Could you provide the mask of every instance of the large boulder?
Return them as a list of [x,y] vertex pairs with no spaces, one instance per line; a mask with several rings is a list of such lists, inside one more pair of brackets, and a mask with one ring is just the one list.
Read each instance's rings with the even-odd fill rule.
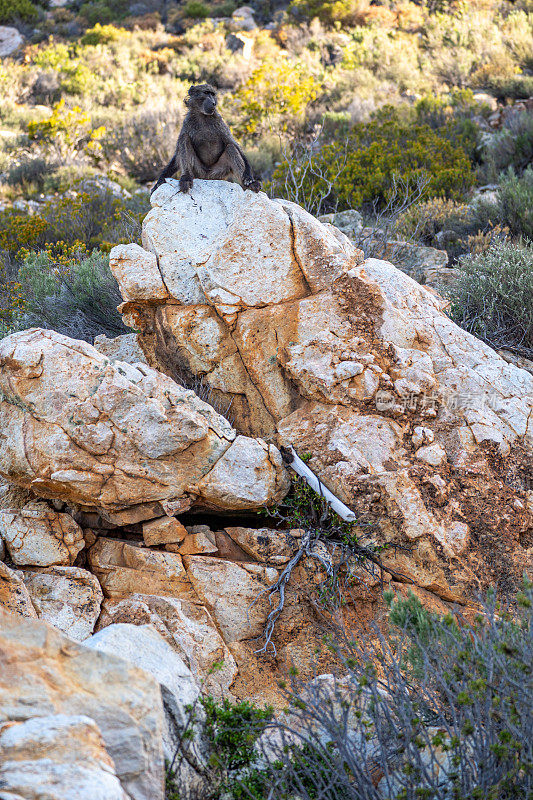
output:
[[[47,330],[33,329],[6,337],[0,345],[0,472],[6,479],[32,491],[40,497],[56,498],[86,509],[102,509],[114,512],[134,507],[142,512],[126,519],[122,524],[163,515],[164,510],[158,503],[188,497],[194,500],[202,496],[210,507],[253,508],[279,500],[288,490],[288,480],[277,449],[254,439],[238,437],[229,422],[189,390],[144,364],[132,365],[106,357],[90,345]],[[228,470],[236,474],[232,484],[237,494],[220,492],[218,462],[227,452]],[[244,475],[233,463],[231,446],[236,445],[247,469],[253,471],[254,482],[235,485]],[[25,537],[17,529],[12,542],[3,534],[14,554]],[[45,565],[44,561],[23,560],[16,563]],[[47,560],[46,564],[67,564],[73,561]],[[18,521],[9,519],[11,529]]]
[[[73,641],[43,622],[0,611],[0,724],[12,721],[21,722],[54,714],[88,717],[96,723],[123,789],[132,800],[164,800],[164,764],[162,741],[164,719],[159,683],[146,672],[119,657],[89,649]],[[44,779],[44,770],[41,765],[36,772]],[[81,748],[72,752],[81,757]],[[81,793],[80,797],[94,796]],[[106,797],[116,797],[110,792]]]
[[101,733],[96,723],[89,716],[56,714],[36,717],[23,721],[9,722],[0,727],[0,777],[1,797],[6,800],[83,800],[130,800],[129,796],[125,793],[115,772],[115,765],[105,748]]
[[[127,250],[111,251],[111,265],[120,260],[116,273],[125,300],[122,309],[126,321],[139,330],[138,339],[149,362],[175,377],[187,376],[206,385],[222,408],[230,405],[237,429],[248,436],[261,436],[309,455],[309,464],[326,485],[357,512],[362,540],[385,548],[381,558],[399,579],[463,603],[487,583],[509,584],[510,576],[520,577],[531,556],[532,521],[527,502],[533,447],[533,375],[501,359],[492,349],[454,324],[444,312],[443,300],[385,261],[363,258],[339,229],[320,223],[294,204],[248,193],[232,183],[197,181],[188,196],[179,192],[176,181],[168,181],[155,192],[143,228],[144,257],[137,248],[132,256],[131,281]],[[152,299],[131,290],[143,257],[148,269],[155,259],[168,300],[159,289]]]
[[103,601],[102,609],[97,628],[102,629],[116,623],[146,624],[152,625],[171,647],[173,647],[191,672],[201,680],[203,688],[208,694],[220,697],[229,697],[229,690],[237,673],[237,667],[234,659],[208,611],[199,601],[167,596],[133,594],[125,597],[107,598]]
[[24,41],[24,37],[22,35],[16,28],[7,26],[0,26],[0,58],[11,56],[21,47]]
[[110,654],[125,659],[153,676],[160,686],[166,722],[163,740],[166,758],[171,762],[182,735],[187,729],[193,727],[191,712],[187,709],[198,704],[200,689],[190,670],[176,652],[152,626],[120,623],[109,625],[95,634],[86,641],[86,646],[97,651]]

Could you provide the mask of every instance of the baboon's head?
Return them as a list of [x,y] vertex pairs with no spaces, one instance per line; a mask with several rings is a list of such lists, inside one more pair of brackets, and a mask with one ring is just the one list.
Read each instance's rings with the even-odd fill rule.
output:
[[213,115],[215,111],[217,102],[216,89],[212,86],[208,84],[203,84],[199,85],[194,85],[189,88],[187,97],[184,102],[190,109],[194,109],[205,115]]

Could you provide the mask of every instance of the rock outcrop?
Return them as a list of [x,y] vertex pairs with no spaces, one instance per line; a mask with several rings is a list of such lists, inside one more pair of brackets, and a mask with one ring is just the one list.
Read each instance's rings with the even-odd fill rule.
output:
[[[11,735],[1,724],[12,722],[23,723],[55,714],[78,718],[60,721],[63,730],[80,726],[84,729],[82,740],[72,752],[70,768],[75,773],[75,764],[85,757],[88,771],[102,763],[104,758],[98,734],[99,730],[108,755],[107,766],[110,779],[114,773],[109,768],[113,765],[125,793],[133,800],[164,800],[164,762],[162,749],[163,713],[159,684],[147,673],[121,658],[83,647],[43,622],[4,612],[0,610],[0,748],[14,748],[7,765],[0,766],[0,776],[14,787],[32,779],[31,766],[20,766],[21,774],[10,762],[25,759],[23,745],[16,751],[16,729]],[[58,769],[68,772],[65,756],[53,734],[57,727],[51,726],[49,739],[45,734],[42,724],[36,722],[20,731],[21,742],[36,737],[34,755],[49,747],[49,757],[59,762]],[[35,766],[38,775],[45,781],[46,769]],[[110,790],[108,797],[123,798]],[[86,716],[95,723],[94,727],[85,721]]]
[[24,41],[24,38],[17,28],[6,26],[0,26],[0,58],[11,56],[21,47]]
[[96,723],[88,716],[78,715],[54,714],[35,717],[23,722],[13,721],[0,725],[0,784],[3,798],[19,798],[23,800],[32,800],[45,797],[49,800],[72,800],[76,798],[89,798],[93,800],[130,800],[129,796],[125,793],[115,772],[115,765],[105,748],[101,733]]
[[[0,682],[1,721],[21,721],[43,714],[87,714],[97,725],[124,791],[132,800],[157,799],[163,725],[160,692],[166,701],[166,755],[183,726],[182,705],[202,687],[212,695],[280,704],[279,673],[292,665],[306,678],[314,671],[330,672],[336,659],[322,644],[325,633],[341,623],[351,631],[380,620],[382,581],[404,595],[409,587],[429,607],[441,613],[457,602],[471,615],[476,592],[491,583],[510,590],[530,563],[532,552],[533,377],[454,325],[443,311],[443,301],[385,261],[364,258],[337,227],[319,222],[291,202],[273,201],[229,183],[197,181],[187,196],[170,180],[153,195],[154,207],[144,222],[143,245],[120,245],[111,253],[111,265],[122,290],[124,319],[139,331],[137,340],[99,341],[101,349],[37,328],[13,334],[0,342],[0,474],[12,485],[0,489],[0,606],[18,614],[17,625],[7,613],[0,622],[0,649],[13,664],[29,664],[9,687]],[[350,562],[341,608],[335,612],[317,601],[317,586],[326,587],[326,565],[341,555],[321,540],[309,552],[307,530],[273,530],[245,515],[283,500],[290,483],[278,447],[291,445],[327,487],[354,510],[358,543],[378,547],[384,572]],[[155,676],[146,690],[155,706],[139,695],[125,719],[119,704],[119,683],[135,691],[140,679],[133,666],[105,662],[105,688],[100,654],[82,649],[73,639],[125,656]],[[285,595],[274,633],[275,658],[265,657],[265,623],[279,602],[278,580]],[[98,692],[109,711],[88,705],[91,692]],[[87,686],[76,683],[81,668],[92,675]],[[190,755],[201,771],[201,751]],[[201,774],[192,765],[191,784]]]
[[160,686],[165,717],[165,727],[163,738],[165,759],[172,761],[176,748],[179,744],[180,736],[187,728],[189,720],[186,708],[194,705],[198,699],[200,690],[191,672],[176,652],[159,634],[152,626],[135,624],[112,624],[95,634],[86,642],[86,646],[99,652],[110,654],[125,659],[153,676]]
[[[55,498],[87,510],[126,511],[123,524],[164,515],[163,503],[189,498],[189,505],[196,502],[220,508],[256,508],[259,503],[274,503],[286,493],[289,483],[277,448],[237,434],[228,421],[192,392],[144,364],[112,361],[87,343],[75,341],[54,332],[34,329],[6,337],[0,344],[0,473],[8,480],[30,490],[40,497]],[[30,546],[24,525],[24,511],[14,517],[2,512],[2,533],[13,556]],[[73,563],[65,557],[29,562],[25,554],[17,563],[46,565]],[[229,481],[225,492],[220,488],[220,459]],[[61,538],[54,532],[47,538]]]
[[49,567],[37,570],[23,569],[20,573],[38,616],[76,641],[82,641],[91,636],[98,620],[103,599],[102,589],[96,576],[84,569],[76,567]]
[[44,502],[31,502],[19,509],[7,509],[0,512],[0,536],[5,542],[10,556],[14,564],[19,565],[49,566],[54,565],[72,565],[78,554],[85,546],[82,530],[69,514],[57,513]]
[[143,225],[144,256],[139,246],[121,245],[111,253],[111,263],[125,300],[122,309],[125,321],[140,330],[139,342],[150,364],[179,379],[202,380],[222,405],[230,406],[239,433],[285,444],[310,455],[309,467],[357,514],[363,539],[384,547],[383,561],[398,577],[450,600],[466,603],[481,587],[520,576],[531,557],[532,532],[530,488],[533,441],[533,378],[529,373],[505,362],[484,344],[456,326],[443,311],[443,301],[385,261],[363,258],[338,229],[322,224],[292,203],[270,200],[227,183],[197,181],[189,196],[178,192],[177,182],[169,181],[152,196],[153,207]]

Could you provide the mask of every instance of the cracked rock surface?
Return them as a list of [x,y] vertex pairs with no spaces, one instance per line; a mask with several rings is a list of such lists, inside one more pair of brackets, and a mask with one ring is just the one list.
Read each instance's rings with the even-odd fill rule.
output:
[[[238,437],[228,421],[190,391],[145,364],[112,361],[89,344],[49,331],[32,329],[3,338],[0,347],[0,475],[43,498],[54,498],[88,509],[115,510],[150,507],[147,518],[161,516],[165,513],[151,504],[189,497],[192,504],[201,493],[211,505],[220,508],[256,508],[258,500],[269,505],[282,497],[288,488],[288,481],[278,453],[273,447],[246,437]],[[7,510],[2,516],[3,534],[15,563],[43,565],[73,563],[75,542],[53,530],[58,554],[43,555],[40,560],[27,560],[26,551],[31,547],[30,536],[23,528],[26,511],[7,519]],[[220,492],[218,463],[225,454],[234,491]],[[237,444],[243,460],[243,474],[231,454]],[[22,547],[26,553],[17,562]],[[250,469],[254,475],[254,484],[250,480]]]
[[455,325],[444,312],[444,301],[384,260],[365,260],[338,228],[320,223],[296,205],[247,192],[232,183],[196,181],[190,195],[179,194],[177,181],[169,181],[152,196],[153,207],[144,222],[143,239],[147,266],[155,260],[169,297],[131,298],[140,255],[137,250],[130,269],[119,250],[120,267],[115,270],[125,302],[122,309],[126,322],[140,330],[138,340],[149,362],[170,375],[201,379],[221,404],[230,405],[238,433],[293,445],[297,452],[311,454],[309,465],[331,490],[356,511],[364,541],[387,546],[382,560],[402,581],[465,604],[476,590],[520,576],[531,560],[533,527],[528,497],[533,459],[533,375],[500,358],[492,349]]

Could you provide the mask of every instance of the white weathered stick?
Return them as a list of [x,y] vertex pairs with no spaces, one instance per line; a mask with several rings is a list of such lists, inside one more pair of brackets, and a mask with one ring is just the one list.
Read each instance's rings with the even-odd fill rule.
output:
[[294,471],[303,478],[314,491],[323,496],[334,511],[343,519],[348,522],[354,522],[356,519],[354,512],[350,509],[325,486],[321,482],[318,478],[297,455],[292,446],[284,449],[289,451],[292,457],[290,464]]

